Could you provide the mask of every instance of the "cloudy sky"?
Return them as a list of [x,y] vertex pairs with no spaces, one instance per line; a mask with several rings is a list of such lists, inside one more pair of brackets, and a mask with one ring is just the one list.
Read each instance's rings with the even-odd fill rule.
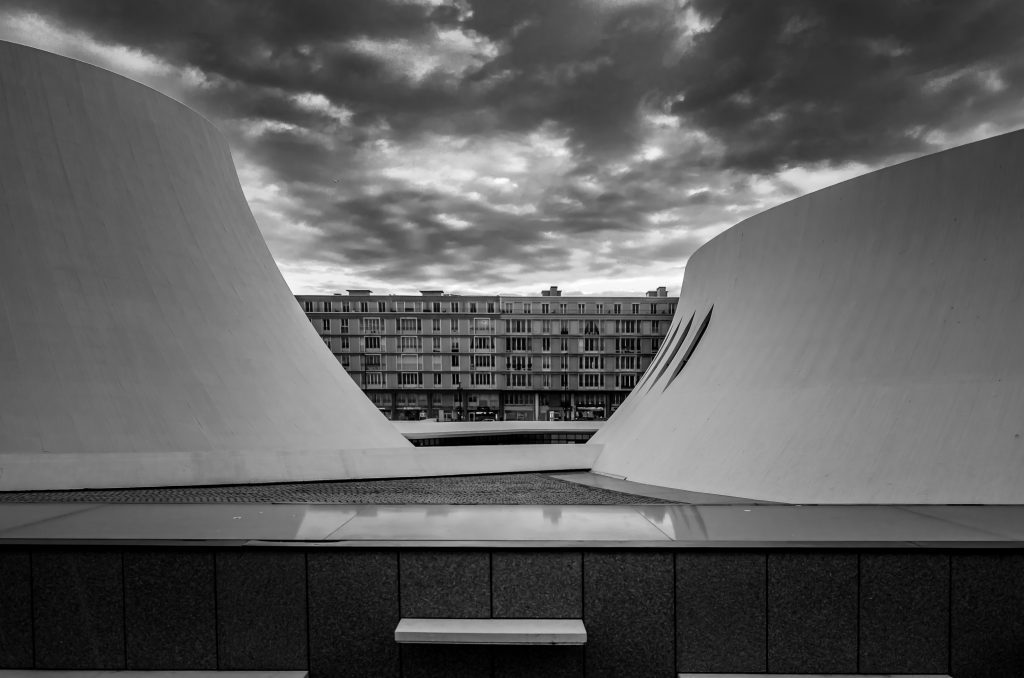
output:
[[888,164],[1024,126],[1024,3],[1015,0],[183,0],[0,0],[0,38],[79,58],[136,79],[187,103],[216,123],[231,143],[243,188],[272,251],[295,293],[333,292],[355,287],[397,293],[426,289],[533,294],[553,283],[577,293],[642,292],[662,284],[677,293],[688,256],[705,241],[747,216],[801,194]]

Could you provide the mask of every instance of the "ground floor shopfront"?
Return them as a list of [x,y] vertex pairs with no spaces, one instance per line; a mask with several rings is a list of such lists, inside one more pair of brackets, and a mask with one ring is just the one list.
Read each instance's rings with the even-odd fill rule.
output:
[[393,390],[367,390],[366,394],[384,415],[392,420],[491,421],[603,420],[608,418],[624,400],[629,392],[617,391],[524,390],[479,390],[465,389],[431,390],[409,389]]

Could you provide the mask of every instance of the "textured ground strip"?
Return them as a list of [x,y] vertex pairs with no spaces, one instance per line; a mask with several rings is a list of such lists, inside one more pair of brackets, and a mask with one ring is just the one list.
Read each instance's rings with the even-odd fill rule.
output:
[[540,504],[577,505],[669,504],[674,502],[582,485],[535,473],[372,480],[192,487],[14,492],[0,493],[0,502],[36,503],[47,502],[144,503],[282,503],[377,504],[535,505]]

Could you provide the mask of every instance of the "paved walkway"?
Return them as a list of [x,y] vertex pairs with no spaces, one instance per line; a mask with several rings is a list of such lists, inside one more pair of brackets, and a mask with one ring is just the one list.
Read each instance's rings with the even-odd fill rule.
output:
[[82,502],[91,503],[288,503],[321,504],[433,505],[606,505],[669,504],[677,502],[580,484],[538,473],[505,474],[347,481],[194,487],[44,491],[0,493],[0,503]]

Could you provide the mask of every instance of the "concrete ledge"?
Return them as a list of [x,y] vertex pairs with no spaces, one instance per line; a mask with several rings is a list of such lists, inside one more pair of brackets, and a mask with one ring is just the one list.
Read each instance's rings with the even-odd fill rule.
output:
[[[772,678],[950,678],[949,674],[771,674]],[[679,673],[677,678],[751,678],[755,676],[764,677],[765,673],[737,673],[723,674],[693,673]]]
[[442,644],[534,645],[582,645],[586,643],[587,635],[582,620],[576,619],[436,619],[406,618],[401,620],[395,631],[395,641],[401,643]]
[[411,445],[395,448],[323,450],[185,452],[164,451],[156,453],[137,452],[51,453],[0,453],[0,491],[152,487],[156,478],[161,479],[159,486],[176,486],[236,484],[241,477],[248,483],[260,483],[464,475],[582,469],[589,469],[602,449],[597,445],[549,444],[444,446],[417,448]]
[[218,671],[214,670],[200,671],[184,671],[158,670],[154,671],[102,670],[40,670],[18,669],[16,670],[0,670],[0,678],[307,678],[309,671]]

